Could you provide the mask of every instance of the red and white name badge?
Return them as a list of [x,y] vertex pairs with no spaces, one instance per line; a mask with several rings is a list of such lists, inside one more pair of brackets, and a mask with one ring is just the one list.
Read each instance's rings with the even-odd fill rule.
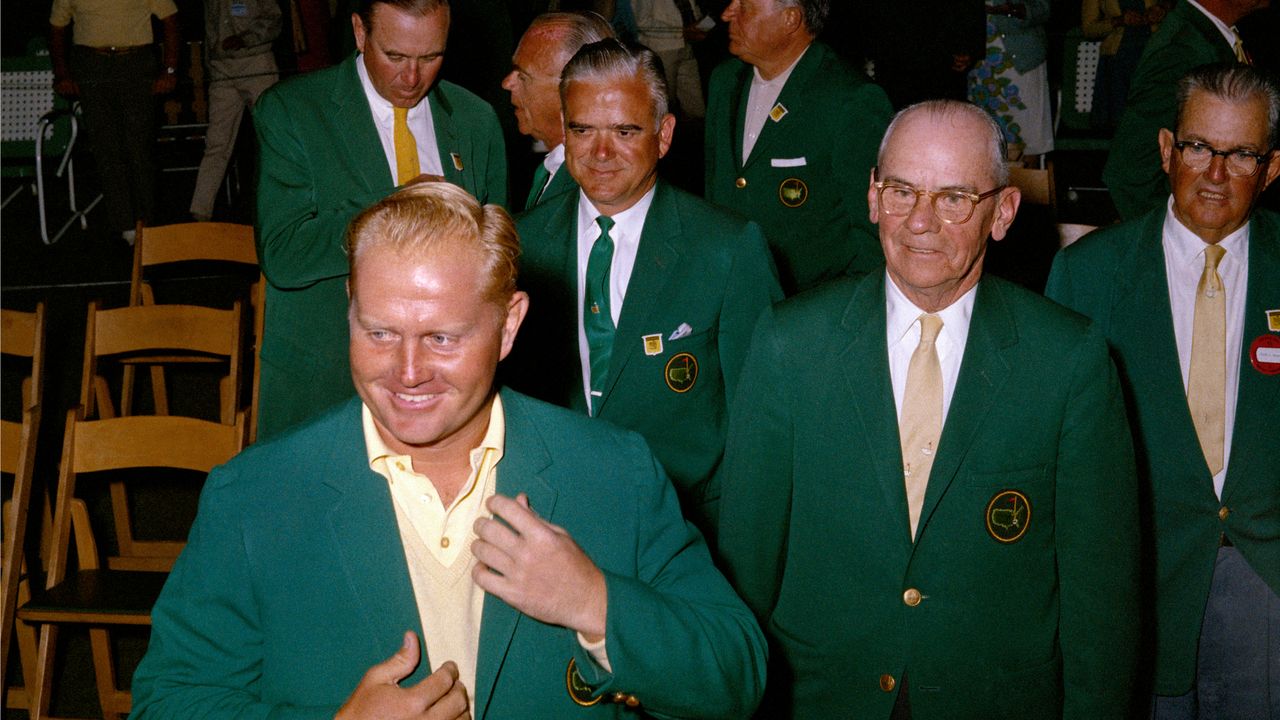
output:
[[1265,375],[1275,375],[1280,374],[1280,337],[1273,335],[1260,335],[1250,345],[1250,360],[1254,368]]

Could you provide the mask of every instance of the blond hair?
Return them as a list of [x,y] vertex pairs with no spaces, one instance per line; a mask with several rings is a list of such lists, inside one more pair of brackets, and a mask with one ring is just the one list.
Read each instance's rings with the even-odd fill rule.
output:
[[484,294],[488,299],[503,303],[515,292],[520,251],[518,235],[510,215],[497,204],[482,205],[465,190],[445,182],[420,182],[403,188],[361,212],[348,226],[345,242],[353,286],[356,279],[359,258],[372,248],[389,247],[411,260],[424,260],[436,253],[471,253],[475,255],[486,284]]

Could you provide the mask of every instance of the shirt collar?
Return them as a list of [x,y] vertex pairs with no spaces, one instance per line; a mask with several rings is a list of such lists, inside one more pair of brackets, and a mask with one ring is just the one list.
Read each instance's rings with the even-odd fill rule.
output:
[[[1174,266],[1193,265],[1199,270],[1204,266],[1203,253],[1208,244],[1181,222],[1173,212],[1173,199],[1171,195],[1167,203],[1167,211],[1163,232],[1168,241],[1165,245],[1166,252],[1170,253]],[[1242,226],[1217,243],[1225,252],[1228,258],[1241,258],[1248,241],[1250,222],[1246,221]]]
[[561,143],[547,153],[543,161],[543,165],[549,174],[554,175],[564,163],[565,157],[565,144]]
[[[657,185],[655,184],[633,206],[622,212],[610,216],[614,223],[614,228],[610,235],[616,243],[621,239],[633,239],[637,241],[643,228],[644,222],[653,200]],[[580,197],[578,219],[580,229],[596,224],[596,218],[602,214],[595,207],[591,202],[584,191],[580,189]]]
[[[902,341],[920,316],[928,313],[913,304],[895,283],[886,270],[884,282],[886,287],[886,336],[890,347]],[[946,335],[952,332],[963,333],[961,337],[966,337],[976,296],[977,284],[945,309],[933,313],[942,318],[943,323],[942,334]]]
[[807,53],[809,49],[812,45],[810,44],[785,70],[770,80],[765,80],[760,74],[758,69],[753,65],[753,84],[765,87],[780,87],[784,85],[800,61]]
[[[495,394],[491,408],[488,428],[479,445],[469,452],[469,461],[473,471],[478,467],[486,450],[493,450],[496,454],[495,463],[502,458],[505,446],[505,416],[500,395]],[[362,402],[362,425],[369,465],[374,471],[382,473],[380,466],[385,466],[386,461],[409,457],[392,451],[386,444],[376,426],[369,408]]]

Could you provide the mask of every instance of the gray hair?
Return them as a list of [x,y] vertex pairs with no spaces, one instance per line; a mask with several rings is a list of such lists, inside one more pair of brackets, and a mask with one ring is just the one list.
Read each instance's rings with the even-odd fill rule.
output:
[[1248,65],[1229,63],[1216,63],[1195,67],[1178,81],[1176,97],[1178,110],[1175,126],[1175,134],[1182,120],[1182,115],[1191,96],[1196,92],[1207,93],[1225,102],[1236,104],[1245,103],[1255,98],[1262,98],[1267,104],[1267,126],[1268,150],[1274,149],[1280,140],[1280,88],[1274,75]]
[[645,46],[615,38],[610,38],[585,45],[573,56],[562,72],[560,84],[560,97],[563,105],[570,83],[578,81],[622,80],[636,78],[642,80],[648,89],[653,111],[655,129],[661,125],[662,118],[668,113],[668,90],[662,61],[652,50]]
[[825,27],[825,23],[829,13],[830,0],[778,0],[778,5],[782,7],[797,7],[802,10],[805,24],[809,33],[815,37],[819,35]]
[[615,36],[612,26],[597,13],[560,12],[548,12],[535,17],[525,32],[524,36],[544,34],[554,38],[559,48],[561,67],[583,46]]
[[907,107],[896,114],[888,126],[880,145],[877,157],[877,165],[881,165],[892,136],[900,123],[909,115],[924,112],[937,119],[941,119],[957,115],[967,116],[982,124],[986,131],[989,161],[992,176],[998,186],[1008,185],[1009,171],[1006,155],[1006,143],[1002,129],[996,121],[988,112],[973,104],[954,100],[927,100]]

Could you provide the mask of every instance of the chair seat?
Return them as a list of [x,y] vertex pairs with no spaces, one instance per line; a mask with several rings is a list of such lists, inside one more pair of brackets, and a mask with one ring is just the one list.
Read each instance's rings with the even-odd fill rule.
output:
[[167,578],[167,573],[136,571],[97,570],[79,571],[51,589],[32,592],[32,598],[18,610],[18,616],[27,622],[42,623],[74,623],[120,625],[149,625],[151,611]]

